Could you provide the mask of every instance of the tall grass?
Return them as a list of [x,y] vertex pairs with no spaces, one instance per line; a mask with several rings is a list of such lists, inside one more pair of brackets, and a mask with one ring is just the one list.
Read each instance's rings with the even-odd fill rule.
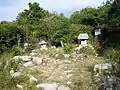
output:
[[19,71],[20,67],[20,63],[22,63],[20,61],[16,61],[13,59],[12,58],[13,54],[11,53],[4,53],[4,54],[0,56],[0,90],[12,90],[16,89],[17,90],[16,87],[17,84],[25,83],[26,82],[28,78],[27,77],[23,75],[19,77],[12,77],[10,73],[10,70],[13,69],[15,71]]

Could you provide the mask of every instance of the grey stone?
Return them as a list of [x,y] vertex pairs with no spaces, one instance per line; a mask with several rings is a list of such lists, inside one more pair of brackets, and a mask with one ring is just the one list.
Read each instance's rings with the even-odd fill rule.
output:
[[40,89],[43,88],[42,90],[57,90],[58,85],[56,84],[39,84],[36,86],[38,90],[39,90],[40,87]]
[[66,85],[62,85],[58,87],[58,90],[70,90],[70,88],[65,86]]
[[17,60],[21,59],[25,62],[31,61],[32,57],[30,56],[15,56],[14,59]]
[[38,81],[34,76],[30,75],[30,82],[37,82]]
[[97,69],[102,70],[106,70],[112,68],[112,64],[108,63],[103,63],[105,64],[96,64],[94,67],[94,71],[97,71]]
[[33,62],[38,65],[42,64],[43,62],[43,58],[37,57],[33,57]]
[[41,90],[42,87],[42,90],[70,90],[70,88],[65,86],[66,85],[60,85],[60,86],[57,84],[53,84],[55,83],[51,84],[39,84],[35,87],[37,87],[37,90]]
[[27,67],[33,66],[33,62],[31,61],[24,63],[24,66]]
[[23,90],[23,86],[18,84],[15,86],[19,89],[17,90]]

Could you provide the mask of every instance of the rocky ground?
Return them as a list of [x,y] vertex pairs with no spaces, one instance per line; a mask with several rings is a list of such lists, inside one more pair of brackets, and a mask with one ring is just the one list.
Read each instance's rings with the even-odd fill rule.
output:
[[[95,86],[94,82],[93,84],[92,74],[94,65],[102,62],[103,58],[97,56],[93,54],[89,55],[83,53],[79,54],[77,54],[74,52],[71,54],[65,54],[61,48],[51,48],[53,49],[48,49],[42,50],[40,49],[32,50],[32,57],[37,57],[37,59],[34,58],[33,61],[34,64],[32,64],[27,67],[26,66],[26,70],[38,80],[36,85],[37,85],[38,88],[41,87],[45,88],[43,90],[57,90],[56,87],[61,87],[57,89],[60,90],[93,90],[93,89]],[[54,87],[56,89],[53,89]],[[50,89],[51,87],[52,89]],[[48,88],[49,86],[49,89]]]

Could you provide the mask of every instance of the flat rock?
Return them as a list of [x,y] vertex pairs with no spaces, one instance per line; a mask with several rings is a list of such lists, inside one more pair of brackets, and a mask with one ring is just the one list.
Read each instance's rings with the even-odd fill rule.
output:
[[62,85],[58,87],[58,90],[70,90],[70,88],[64,85]]
[[27,67],[33,66],[33,62],[31,61],[24,63],[24,66]]
[[39,87],[41,89],[42,87],[42,90],[57,90],[58,85],[56,84],[39,84],[36,86],[38,90],[39,90]]
[[16,73],[12,73],[11,76],[14,77],[18,77],[22,76],[22,73],[20,72],[14,72]]
[[31,56],[35,56],[37,54],[33,52],[30,53]]
[[32,57],[30,56],[15,56],[14,59],[17,60],[21,59],[25,62],[31,61]]
[[66,85],[60,85],[60,86],[56,84],[52,83],[54,84],[39,84],[36,86],[38,90],[42,88],[42,90],[70,90],[70,88],[65,86]]

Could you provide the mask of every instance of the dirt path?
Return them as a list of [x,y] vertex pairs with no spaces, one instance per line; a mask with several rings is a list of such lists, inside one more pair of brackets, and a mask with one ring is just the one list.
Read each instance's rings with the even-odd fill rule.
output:
[[[93,56],[94,55],[77,54],[79,55],[75,54],[74,55],[72,54],[68,56],[70,57],[63,57],[66,55],[61,55],[61,53],[59,52],[60,54],[56,56],[56,52],[51,53],[53,52],[51,51],[49,54],[49,51],[46,51],[46,53],[43,53],[43,63],[40,65],[36,65],[32,67],[31,68],[32,72],[39,81],[39,83],[57,83],[59,84],[68,86],[74,89],[79,87],[79,88],[83,88],[79,90],[92,90],[92,89],[94,86],[92,79],[92,75],[91,72],[93,68],[94,65],[98,63],[102,62],[102,58]],[[41,55],[41,53],[40,51],[38,52],[37,53]],[[54,56],[53,53],[54,53],[55,53]],[[52,53],[52,56],[51,54]]]

